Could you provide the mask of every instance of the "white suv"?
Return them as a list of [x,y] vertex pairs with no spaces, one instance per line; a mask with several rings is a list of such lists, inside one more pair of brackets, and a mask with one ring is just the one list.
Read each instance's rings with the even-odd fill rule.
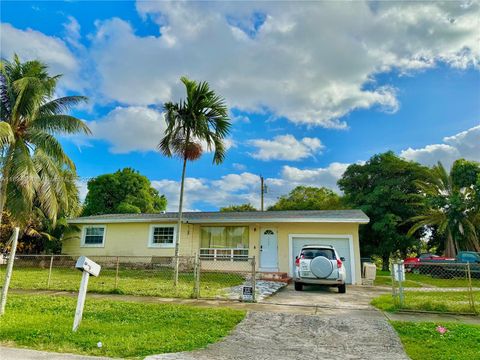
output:
[[296,257],[294,275],[294,280],[295,290],[302,291],[304,284],[313,284],[333,286],[338,287],[339,293],[346,293],[346,271],[343,264],[344,258],[339,257],[333,246],[327,245],[308,245],[303,246],[298,256]]

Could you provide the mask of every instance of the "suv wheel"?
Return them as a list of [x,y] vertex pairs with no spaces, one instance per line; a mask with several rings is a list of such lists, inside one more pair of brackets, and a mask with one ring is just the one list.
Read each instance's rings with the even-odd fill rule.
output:
[[298,291],[302,291],[303,289],[303,284],[299,282],[295,282],[294,285],[295,290]]
[[338,288],[339,293],[346,293],[346,284],[341,284],[343,285],[339,285]]

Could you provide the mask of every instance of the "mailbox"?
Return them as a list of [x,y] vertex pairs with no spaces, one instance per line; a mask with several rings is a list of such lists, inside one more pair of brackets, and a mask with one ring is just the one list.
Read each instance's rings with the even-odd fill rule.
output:
[[80,271],[84,271],[91,275],[96,277],[100,274],[101,266],[93,261],[84,256],[80,256],[82,257],[79,257],[76,263],[76,268],[80,270]]

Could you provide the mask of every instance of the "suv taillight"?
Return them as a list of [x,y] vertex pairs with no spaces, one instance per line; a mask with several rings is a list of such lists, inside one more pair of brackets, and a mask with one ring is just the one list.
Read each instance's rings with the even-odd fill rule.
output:
[[341,268],[342,264],[342,261],[339,259],[337,259],[337,267],[340,268]]
[[304,258],[303,255],[300,255],[300,256],[296,258],[295,263],[295,264],[298,268],[300,265],[300,259]]

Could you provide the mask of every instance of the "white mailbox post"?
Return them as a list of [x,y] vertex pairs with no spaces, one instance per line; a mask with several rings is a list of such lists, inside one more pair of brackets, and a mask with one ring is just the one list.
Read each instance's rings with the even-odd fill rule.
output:
[[399,296],[400,306],[403,306],[404,300],[403,282],[405,281],[405,268],[403,260],[402,260],[397,263],[395,263],[392,270],[393,270],[394,278],[398,283],[399,289]]
[[84,256],[78,258],[76,264],[76,268],[82,272],[82,278],[80,286],[75,315],[72,331],[76,332],[78,328],[82,319],[83,311],[86,295],[89,277],[91,275],[96,277],[100,274],[101,266]]

